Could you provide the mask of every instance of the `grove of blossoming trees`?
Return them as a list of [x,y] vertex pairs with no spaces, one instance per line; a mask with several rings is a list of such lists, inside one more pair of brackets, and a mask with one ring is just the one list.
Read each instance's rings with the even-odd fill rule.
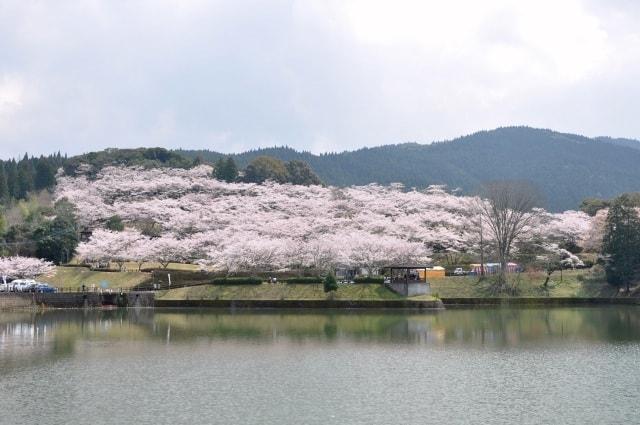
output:
[[[338,264],[374,268],[391,263],[426,262],[434,248],[452,251],[474,251],[478,242],[477,218],[471,206],[473,198],[450,195],[442,187],[434,186],[422,191],[405,191],[397,185],[388,186],[372,185],[344,188],[267,183],[262,184],[228,183],[210,178],[211,167],[199,166],[192,169],[149,169],[118,167],[105,167],[95,178],[59,176],[56,199],[66,198],[78,207],[80,225],[93,230],[92,238],[78,247],[78,256],[89,261],[191,262],[230,272],[287,268],[306,268],[326,269]],[[569,211],[561,214],[544,213],[527,233],[542,238],[551,245],[560,240],[569,238],[582,243],[590,232],[591,220],[585,213]],[[105,222],[115,215],[121,217],[128,227],[122,233],[103,230]],[[144,236],[139,223],[155,222],[161,229],[160,237]]]
[[14,256],[12,257],[0,257],[0,277],[3,282],[8,278],[16,279],[21,278],[33,278],[38,276],[47,275],[54,271],[55,268],[53,263],[35,258],[27,257]]

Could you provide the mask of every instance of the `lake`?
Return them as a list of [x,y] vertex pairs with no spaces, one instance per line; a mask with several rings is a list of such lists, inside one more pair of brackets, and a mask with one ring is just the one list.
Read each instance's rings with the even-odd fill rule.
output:
[[583,308],[455,309],[433,312],[245,311],[139,309],[103,311],[64,310],[40,312],[0,312],[0,423],[5,424],[179,424],[335,424],[516,423],[601,424],[640,423],[640,308],[631,306]]

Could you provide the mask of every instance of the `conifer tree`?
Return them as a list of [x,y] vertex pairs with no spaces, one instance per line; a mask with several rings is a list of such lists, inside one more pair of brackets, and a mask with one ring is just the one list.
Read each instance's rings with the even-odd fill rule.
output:
[[0,162],[0,203],[4,204],[9,201],[10,197],[6,174],[4,164],[1,160]]
[[32,161],[26,153],[24,157],[18,164],[17,167],[17,191],[16,198],[21,199],[26,199],[29,193],[34,189],[34,185],[35,169]]
[[35,168],[34,188],[37,190],[47,189],[53,187],[55,184],[55,175],[56,171],[54,166],[49,159],[45,158],[40,158],[37,162]]
[[233,158],[229,156],[225,159],[219,158],[215,165],[214,176],[216,179],[221,180],[228,182],[233,182],[237,179],[238,175],[238,171],[237,167]]
[[17,164],[13,159],[5,163],[5,170],[7,179],[8,191],[10,198],[16,198],[19,192]]
[[626,287],[627,293],[631,282],[637,278],[640,271],[640,219],[636,210],[627,195],[623,195],[614,201],[608,213],[605,230],[602,253],[605,259],[605,269],[608,282],[613,285]]

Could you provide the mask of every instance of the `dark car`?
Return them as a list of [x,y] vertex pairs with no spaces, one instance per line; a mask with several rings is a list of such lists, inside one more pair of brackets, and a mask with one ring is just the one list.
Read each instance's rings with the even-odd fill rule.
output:
[[38,284],[35,288],[35,292],[42,293],[52,293],[56,292],[56,288],[53,287],[47,284]]
[[38,286],[42,284],[35,282],[30,282],[24,286],[22,291],[25,292],[36,292]]

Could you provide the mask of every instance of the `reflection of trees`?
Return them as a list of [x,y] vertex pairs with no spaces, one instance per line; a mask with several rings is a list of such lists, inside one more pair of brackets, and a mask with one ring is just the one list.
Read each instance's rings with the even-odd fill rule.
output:
[[285,340],[292,343],[323,342],[381,343],[386,344],[421,344],[427,346],[451,346],[508,348],[531,345],[540,346],[578,341],[613,342],[640,341],[640,309],[633,306],[612,306],[585,308],[500,308],[451,310],[427,313],[388,311],[309,311],[231,312],[219,310],[167,310],[137,309],[102,311],[98,310],[61,310],[41,312],[24,312],[2,313],[0,317],[0,339],[5,342],[4,354],[0,359],[0,368],[23,364],[30,364],[76,356],[78,341],[123,341],[129,343],[152,341],[175,344],[190,343],[196,339],[273,342]]
[[66,358],[75,355],[77,342],[81,340],[128,340],[143,339],[147,337],[149,327],[153,325],[153,314],[151,310],[134,309],[122,310],[62,310],[1,312],[0,317],[0,339],[5,343],[3,356],[0,357],[0,371],[9,366],[38,364]]
[[197,314],[185,311],[157,312],[154,322],[159,331],[157,336],[162,337],[166,334],[166,327],[171,325],[172,342],[188,341],[194,338],[229,339],[240,340],[244,339],[269,341],[284,339],[294,342],[302,342],[310,340],[395,343],[437,345],[454,344],[472,346],[514,347],[525,344],[558,343],[574,340],[597,341],[618,340],[622,331],[626,340],[640,340],[640,327],[619,323],[621,313],[630,324],[640,320],[640,311],[632,307],[617,306],[609,308],[501,308],[452,310],[426,313],[402,312],[338,312],[326,313],[314,311],[278,312],[241,312],[233,314],[222,312],[201,312]]

